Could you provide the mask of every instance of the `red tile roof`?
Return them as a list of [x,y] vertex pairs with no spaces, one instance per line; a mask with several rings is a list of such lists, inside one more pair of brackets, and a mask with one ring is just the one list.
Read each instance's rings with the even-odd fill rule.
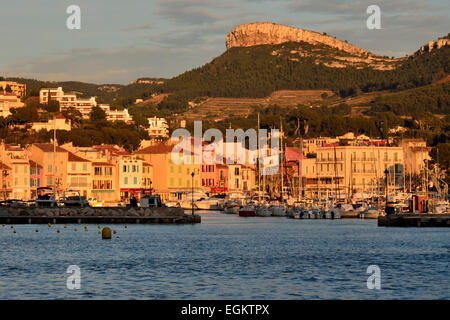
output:
[[10,167],[5,164],[1,162],[0,163],[0,169],[12,170],[11,169],[11,167]]
[[157,144],[159,145],[155,145],[144,148],[136,151],[135,154],[166,154],[171,152],[173,148],[173,146],[172,145],[164,144]]
[[70,152],[69,151],[68,160],[68,161],[75,162],[90,162],[90,161],[80,157]]
[[32,160],[29,161],[30,167],[31,169],[32,167],[32,169],[37,167],[39,168],[43,168],[41,165]]
[[[39,144],[32,144],[35,146],[45,152],[53,152],[54,148],[53,144],[49,143],[41,144],[37,143]],[[62,148],[58,146],[56,146],[56,152],[68,152],[67,150]]]

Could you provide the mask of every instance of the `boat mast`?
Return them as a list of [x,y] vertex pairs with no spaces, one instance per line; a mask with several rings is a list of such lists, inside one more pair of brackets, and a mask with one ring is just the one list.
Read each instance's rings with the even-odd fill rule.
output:
[[280,134],[281,138],[280,136],[280,166],[281,164],[280,170],[281,178],[281,182],[280,199],[282,203],[283,201],[283,190],[284,186],[283,169],[283,129],[282,125],[281,116],[280,117],[280,130],[281,128]]
[[257,117],[258,126],[257,135],[258,133],[257,151],[258,175],[258,190],[259,202],[261,205],[261,176],[260,172],[261,168],[260,159],[260,115],[258,111],[258,119]]
[[335,199],[339,199],[340,198],[339,187],[339,182],[337,170],[337,159],[336,148],[336,144],[334,147],[334,160],[335,178],[335,197],[338,197]]
[[[56,167],[56,118],[54,114],[53,121],[53,182],[53,188],[54,198],[56,201],[56,173],[55,175]],[[48,98],[50,99],[50,95]]]

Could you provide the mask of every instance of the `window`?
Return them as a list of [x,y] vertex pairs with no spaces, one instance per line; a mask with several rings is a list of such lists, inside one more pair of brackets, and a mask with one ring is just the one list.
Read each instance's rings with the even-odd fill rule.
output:
[[174,184],[174,178],[170,178],[170,186],[172,186],[173,188]]
[[136,166],[134,165],[132,165],[132,172],[136,172]]
[[52,177],[48,177],[47,180],[47,185],[52,185],[53,183]]
[[[178,173],[182,173],[182,167],[180,166],[178,166]],[[180,186],[181,186],[181,185],[180,184]]]
[[366,152],[363,152],[363,160],[366,160]]
[[133,182],[135,184],[139,183],[138,182],[138,181],[137,177],[134,177]]
[[182,185],[182,180],[180,177],[178,180],[178,186],[181,187]]
[[83,163],[83,171],[88,171],[88,168],[87,163]]
[[240,174],[239,169],[237,166],[235,169],[235,175],[239,175]]
[[75,171],[76,169],[76,163],[72,163],[72,171]]
[[48,172],[51,173],[52,171],[52,165],[48,165]]
[[394,154],[394,160],[397,161],[398,161],[398,154],[396,151]]
[[94,175],[97,176],[101,176],[102,174],[102,168],[100,167],[95,167],[94,170]]
[[174,167],[172,166],[170,166],[170,173],[174,173]]
[[105,175],[108,176],[112,176],[112,169],[114,168],[110,167],[105,167]]
[[14,169],[15,173],[18,173],[18,166],[14,166]]
[[124,184],[127,185],[128,185],[128,177],[124,177]]
[[127,172],[127,166],[125,165],[123,165],[123,171],[124,173]]

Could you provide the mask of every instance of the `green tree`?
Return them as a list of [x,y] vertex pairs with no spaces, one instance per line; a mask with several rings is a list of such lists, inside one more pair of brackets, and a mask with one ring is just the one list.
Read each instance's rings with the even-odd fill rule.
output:
[[94,122],[102,121],[106,120],[106,112],[101,108],[97,106],[95,107],[93,107],[90,113],[90,120]]

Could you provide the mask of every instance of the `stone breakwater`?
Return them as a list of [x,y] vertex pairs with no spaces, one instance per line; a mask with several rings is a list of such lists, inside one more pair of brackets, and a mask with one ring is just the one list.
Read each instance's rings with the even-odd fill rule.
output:
[[64,223],[201,223],[200,215],[185,215],[183,208],[128,208],[124,207],[102,208],[97,208],[87,207],[83,208],[77,207],[71,208],[67,207],[49,208],[34,208],[28,207],[24,208],[12,207],[2,207],[0,210],[0,222],[5,224]]

